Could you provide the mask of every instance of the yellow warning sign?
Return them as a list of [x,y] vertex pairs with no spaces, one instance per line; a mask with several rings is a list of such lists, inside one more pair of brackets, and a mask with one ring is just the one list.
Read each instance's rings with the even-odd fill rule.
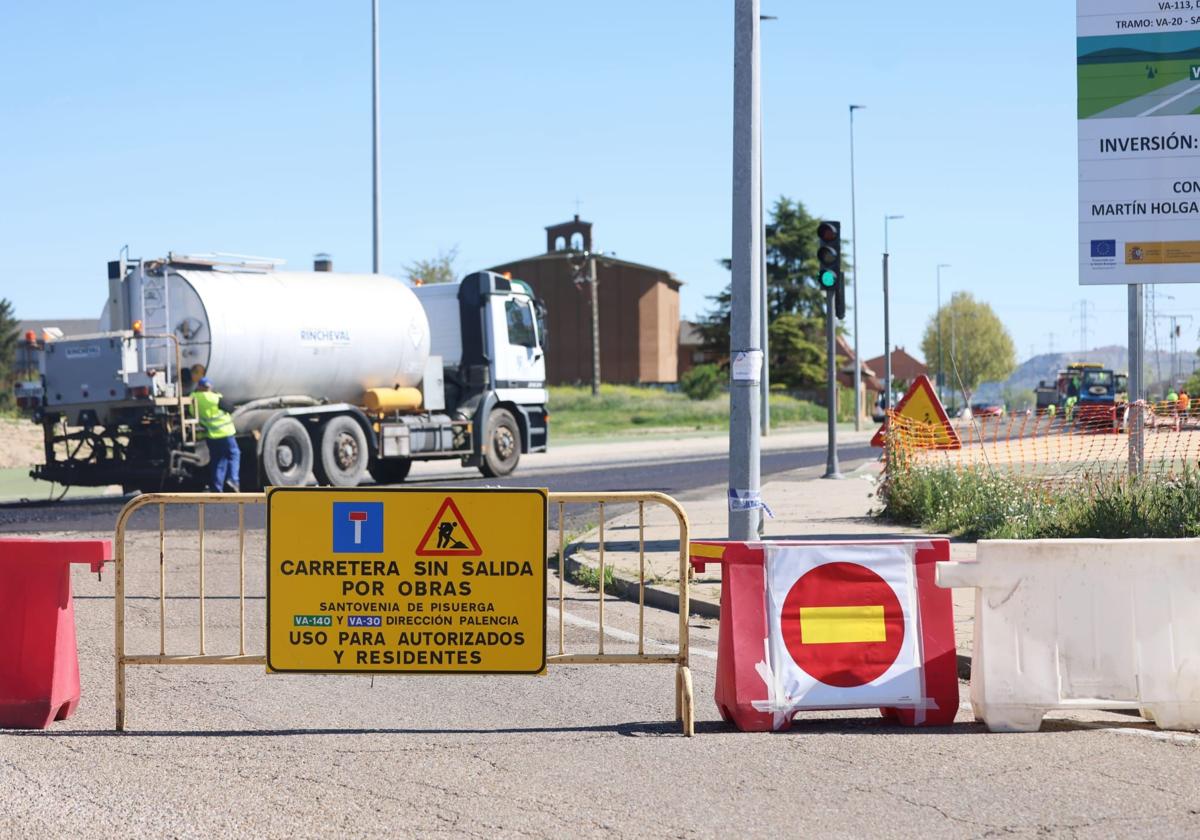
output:
[[268,671],[315,673],[541,673],[545,668],[546,552],[547,491],[536,489],[459,490],[394,488],[373,490],[274,487],[268,492],[267,663]]
[[429,526],[416,551],[417,556],[480,556],[482,551],[465,519],[452,498],[447,496]]
[[[930,446],[941,449],[961,449],[961,442],[927,376],[919,375],[896,406],[896,414],[926,427]],[[884,447],[887,424],[886,418],[884,422],[870,442],[871,446]]]

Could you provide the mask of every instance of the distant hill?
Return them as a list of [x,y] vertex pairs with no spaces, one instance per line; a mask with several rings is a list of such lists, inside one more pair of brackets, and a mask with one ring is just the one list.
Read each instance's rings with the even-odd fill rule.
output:
[[[1086,352],[1045,353],[1032,357],[1019,365],[1008,379],[1002,382],[987,382],[982,384],[971,400],[979,402],[999,402],[1005,389],[1020,390],[1033,390],[1043,381],[1053,385],[1058,372],[1072,362],[1096,362],[1117,372],[1128,372],[1128,353],[1124,346],[1111,345],[1092,349]],[[1160,363],[1164,380],[1171,374],[1171,353],[1148,351],[1145,355],[1150,381],[1155,382]],[[1178,369],[1182,371],[1185,378],[1190,377],[1197,356],[1190,352],[1179,352],[1177,356]]]

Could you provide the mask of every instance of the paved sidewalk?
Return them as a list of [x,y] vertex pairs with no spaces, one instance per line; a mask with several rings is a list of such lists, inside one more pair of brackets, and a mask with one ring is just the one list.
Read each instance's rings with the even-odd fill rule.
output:
[[[870,514],[880,504],[874,495],[880,465],[872,461],[853,471],[840,481],[819,478],[824,469],[807,468],[779,474],[762,486],[762,496],[775,516],[766,520],[764,539],[881,539],[914,536],[923,532],[883,522]],[[644,523],[646,603],[661,608],[678,609],[679,576],[678,527],[674,515],[658,505],[646,505]],[[609,519],[604,530],[605,564],[613,569],[615,593],[636,601],[639,576],[639,515],[637,509]],[[716,487],[682,503],[689,518],[692,539],[725,539],[728,510],[724,487]],[[693,577],[690,593],[692,614],[708,618],[720,618],[720,566],[711,564],[706,571]],[[974,589],[960,589],[953,592],[957,645],[960,656],[970,656],[974,608]],[[598,566],[599,528],[581,537],[568,548],[568,568],[578,565]],[[951,560],[974,561],[974,543],[951,542]]]

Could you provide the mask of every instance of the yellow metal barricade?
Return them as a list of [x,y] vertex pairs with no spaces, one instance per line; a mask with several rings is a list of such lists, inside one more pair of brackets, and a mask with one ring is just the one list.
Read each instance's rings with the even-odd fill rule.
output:
[[[559,632],[557,652],[547,655],[547,664],[671,664],[675,666],[676,718],[687,736],[694,733],[694,702],[688,655],[688,615],[689,611],[688,558],[689,525],[687,515],[677,501],[665,494],[653,492],[573,493],[549,493],[551,512],[557,510],[559,579],[557,612]],[[125,730],[126,668],[131,665],[253,665],[266,667],[266,655],[246,653],[246,506],[265,506],[266,494],[161,493],[141,495],[124,506],[117,520],[115,539],[115,697],[117,730]],[[565,645],[565,600],[564,577],[566,542],[563,511],[567,505],[596,505],[599,511],[599,555],[598,644],[596,652],[567,652]],[[613,505],[637,505],[638,515],[639,583],[637,653],[605,652],[605,509]],[[647,505],[661,506],[673,514],[679,526],[679,598],[678,641],[673,652],[647,653],[645,629],[645,517]],[[238,542],[238,653],[208,653],[206,642],[205,518],[206,508],[236,506]],[[170,506],[194,506],[197,510],[196,528],[198,555],[198,628],[196,653],[168,655],[166,634],[167,574],[167,540],[166,511]],[[131,653],[126,650],[127,529],[132,515],[145,508],[158,508],[158,606],[159,648],[157,653]]]

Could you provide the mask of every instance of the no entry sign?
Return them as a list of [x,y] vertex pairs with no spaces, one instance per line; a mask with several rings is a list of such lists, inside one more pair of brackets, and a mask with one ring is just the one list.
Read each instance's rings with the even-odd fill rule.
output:
[[790,589],[784,601],[780,619],[782,638],[788,652],[801,669],[825,685],[850,688],[865,685],[879,678],[894,664],[901,650],[905,632],[904,610],[894,591],[880,575],[863,565],[843,562],[833,562],[818,566],[803,574]]
[[911,544],[864,546],[768,546],[766,559],[770,664],[775,711],[789,707],[828,708],[920,703],[922,694]]

